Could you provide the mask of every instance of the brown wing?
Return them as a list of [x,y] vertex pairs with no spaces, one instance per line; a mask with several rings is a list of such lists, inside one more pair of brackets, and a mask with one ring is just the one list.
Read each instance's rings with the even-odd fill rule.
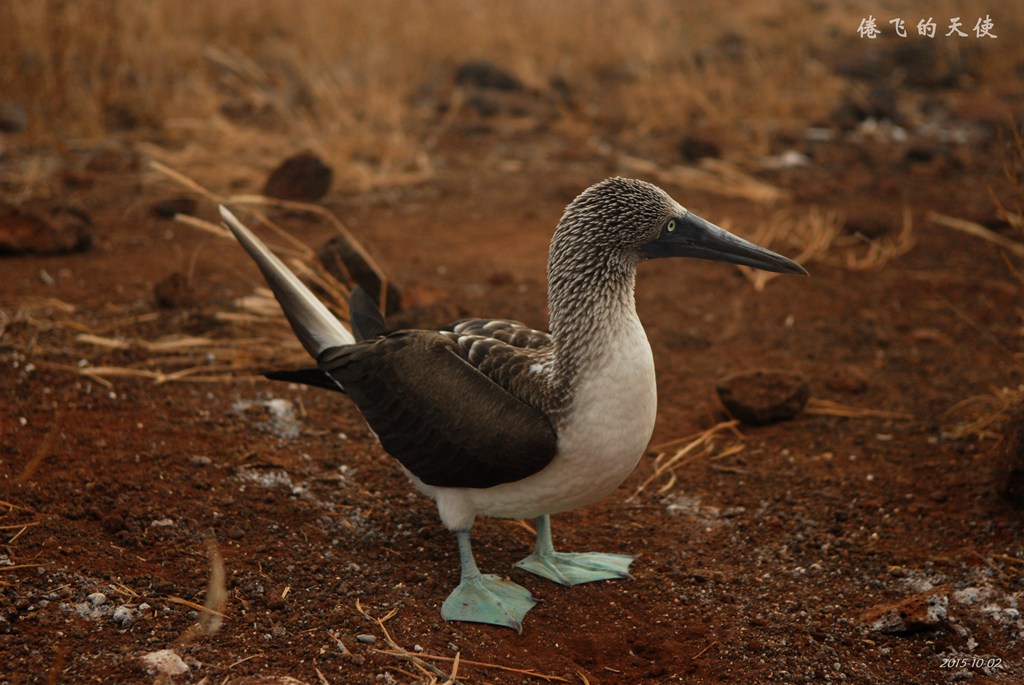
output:
[[542,412],[511,394],[460,356],[457,343],[442,333],[427,331],[401,331],[363,343],[326,350],[318,360],[318,366],[338,381],[352,398],[387,451],[424,482],[434,486],[483,488],[526,478],[544,468],[555,456],[557,437],[551,424]]

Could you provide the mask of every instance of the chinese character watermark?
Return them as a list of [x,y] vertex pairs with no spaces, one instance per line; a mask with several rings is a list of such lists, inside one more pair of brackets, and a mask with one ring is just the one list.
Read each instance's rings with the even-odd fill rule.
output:
[[875,39],[881,32],[876,25],[876,21],[873,16],[869,15],[867,19],[862,19],[859,26],[858,31],[861,38],[866,37],[870,39]]
[[945,34],[947,38],[948,37],[955,33],[960,37],[965,37],[968,35],[960,31],[959,28],[962,24],[959,17],[955,17],[950,20],[949,31]]
[[984,37],[997,38],[995,34],[991,33],[992,28],[994,28],[994,24],[987,13],[983,21],[980,17],[975,25],[974,29],[975,33],[978,38]]
[[[878,25],[878,21],[874,16],[869,14],[867,18],[862,18],[856,32],[860,38],[876,39],[885,33]],[[999,37],[993,32],[995,24],[987,13],[984,18],[978,17],[973,29],[976,38],[995,38]],[[921,19],[916,23],[917,35],[933,39],[937,34],[938,25],[930,15],[927,19]],[[945,37],[954,37],[965,38],[970,35],[960,29],[965,26],[960,16],[950,18]],[[900,38],[908,38],[907,24],[903,18],[897,17],[887,21],[893,26],[894,33]]]

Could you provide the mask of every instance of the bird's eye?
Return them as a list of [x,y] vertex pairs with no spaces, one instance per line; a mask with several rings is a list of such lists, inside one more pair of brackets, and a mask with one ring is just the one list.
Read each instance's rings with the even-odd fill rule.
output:
[[670,233],[674,232],[676,228],[676,219],[670,219],[665,226],[665,230]]

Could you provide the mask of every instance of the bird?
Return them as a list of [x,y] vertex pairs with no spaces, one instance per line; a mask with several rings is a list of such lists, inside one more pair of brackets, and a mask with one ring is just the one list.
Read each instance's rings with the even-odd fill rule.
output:
[[472,552],[470,532],[478,516],[534,520],[536,529],[535,549],[515,566],[565,586],[629,577],[632,555],[554,550],[550,516],[594,503],[614,491],[631,474],[645,451],[655,427],[657,399],[653,353],[635,307],[634,287],[637,267],[646,260],[687,257],[737,264],[773,272],[807,275],[800,264],[730,233],[689,211],[654,183],[614,176],[590,186],[567,205],[552,236],[547,265],[549,332],[539,331],[513,320],[472,318],[435,330],[391,330],[370,295],[356,287],[349,298],[349,330],[226,206],[219,207],[224,223],[257,264],[301,344],[316,361],[316,367],[267,373],[267,377],[340,391],[353,401],[386,451],[398,461],[417,490],[434,499],[443,525],[455,533],[460,557],[460,582],[440,606],[442,619],[504,626],[521,632],[525,615],[538,601],[530,591],[504,576],[481,573]]

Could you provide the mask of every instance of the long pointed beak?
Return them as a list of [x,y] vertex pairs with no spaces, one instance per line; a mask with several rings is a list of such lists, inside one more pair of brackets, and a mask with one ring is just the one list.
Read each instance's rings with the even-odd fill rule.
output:
[[670,257],[686,257],[733,263],[773,272],[804,275],[809,274],[801,265],[779,254],[738,237],[690,212],[686,213],[665,226],[657,238],[640,249],[647,259]]

